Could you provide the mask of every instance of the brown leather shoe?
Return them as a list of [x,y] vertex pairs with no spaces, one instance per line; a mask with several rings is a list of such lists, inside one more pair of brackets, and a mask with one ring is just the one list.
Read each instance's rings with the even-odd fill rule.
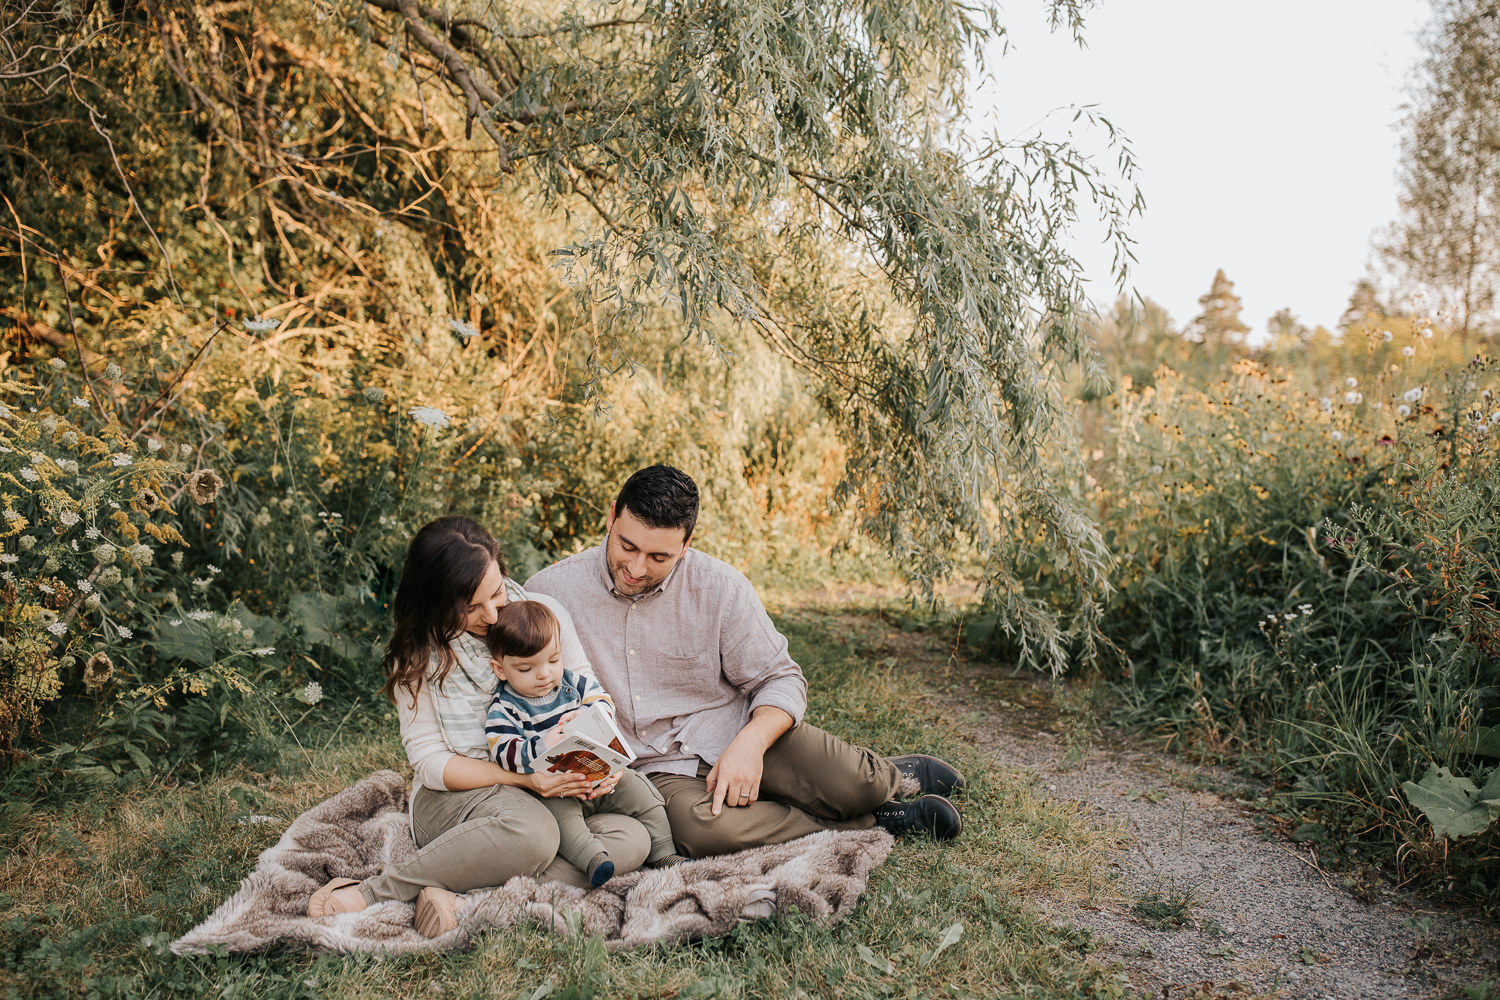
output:
[[312,894],[306,910],[308,917],[319,917],[332,916],[347,911],[340,906],[333,894],[338,889],[359,884],[359,880],[347,878],[334,878]]
[[456,916],[456,895],[450,891],[434,886],[428,886],[421,891],[417,899],[414,921],[415,929],[425,937],[435,938],[455,929],[457,925]]

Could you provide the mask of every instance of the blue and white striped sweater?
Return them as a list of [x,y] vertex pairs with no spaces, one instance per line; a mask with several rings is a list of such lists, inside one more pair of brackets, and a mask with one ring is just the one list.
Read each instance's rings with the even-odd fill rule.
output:
[[503,679],[496,689],[485,723],[485,733],[492,759],[505,769],[519,773],[532,773],[532,761],[543,756],[546,751],[543,735],[560,724],[563,715],[585,706],[603,701],[613,718],[614,705],[606,691],[592,678],[564,669],[558,688],[550,696],[534,699],[519,695]]

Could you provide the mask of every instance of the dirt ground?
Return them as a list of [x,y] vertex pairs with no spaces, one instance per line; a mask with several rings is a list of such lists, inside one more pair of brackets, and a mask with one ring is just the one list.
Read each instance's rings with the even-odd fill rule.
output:
[[[1074,802],[1097,823],[1125,825],[1131,845],[1117,855],[1117,891],[1086,906],[1050,904],[1054,916],[1094,930],[1105,952],[1125,965],[1133,989],[1166,998],[1465,998],[1500,997],[1500,930],[1484,917],[1394,888],[1389,875],[1326,872],[1310,849],[1279,836],[1252,805],[1259,791],[1251,781],[1218,768],[1192,764],[1147,742],[1100,729],[1075,694],[1040,676],[1009,676],[965,662],[931,633],[906,632],[850,617],[848,626],[907,662],[924,662],[940,678],[941,698],[962,733],[1002,766],[1024,769],[1038,791],[1048,798]],[[1494,993],[1480,985],[1494,979]]]

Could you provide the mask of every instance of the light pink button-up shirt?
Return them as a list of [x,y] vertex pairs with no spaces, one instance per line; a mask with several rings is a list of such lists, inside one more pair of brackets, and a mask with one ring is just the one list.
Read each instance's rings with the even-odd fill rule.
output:
[[773,705],[800,722],[806,709],[806,682],[798,665],[789,657],[786,638],[776,630],[749,580],[728,564],[690,548],[663,583],[635,599],[616,593],[608,573],[603,544],[543,569],[524,584],[528,591],[554,596],[568,608],[596,677],[615,700],[620,728],[639,758],[634,766],[641,771],[696,774],[699,759],[714,764],[748,720],[754,707]]

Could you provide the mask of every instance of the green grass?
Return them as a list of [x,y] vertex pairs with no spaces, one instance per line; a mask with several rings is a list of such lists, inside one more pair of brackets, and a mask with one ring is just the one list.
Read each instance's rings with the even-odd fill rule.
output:
[[649,950],[607,952],[591,943],[538,932],[495,932],[469,953],[382,959],[285,955],[176,958],[165,947],[226,899],[286,824],[242,822],[250,812],[286,820],[376,767],[405,767],[395,727],[377,705],[333,733],[346,708],[331,707],[299,728],[300,751],[289,738],[278,765],[263,774],[242,769],[206,776],[192,788],[139,781],[51,792],[26,809],[0,810],[0,991],[16,997],[428,997],[583,998],[804,997],[1124,997],[1121,968],[1091,956],[1088,934],[1050,921],[1041,908],[1112,892],[1106,853],[1121,835],[1033,796],[1020,773],[1005,768],[950,728],[929,693],[942,683],[947,653],[917,634],[887,629],[879,616],[797,607],[779,617],[812,686],[811,721],[882,751],[925,750],[953,759],[971,778],[960,804],[966,824],[962,838],[947,846],[916,839],[903,841],[873,877],[856,913],[832,929],[798,918],[747,925],[722,938]]

